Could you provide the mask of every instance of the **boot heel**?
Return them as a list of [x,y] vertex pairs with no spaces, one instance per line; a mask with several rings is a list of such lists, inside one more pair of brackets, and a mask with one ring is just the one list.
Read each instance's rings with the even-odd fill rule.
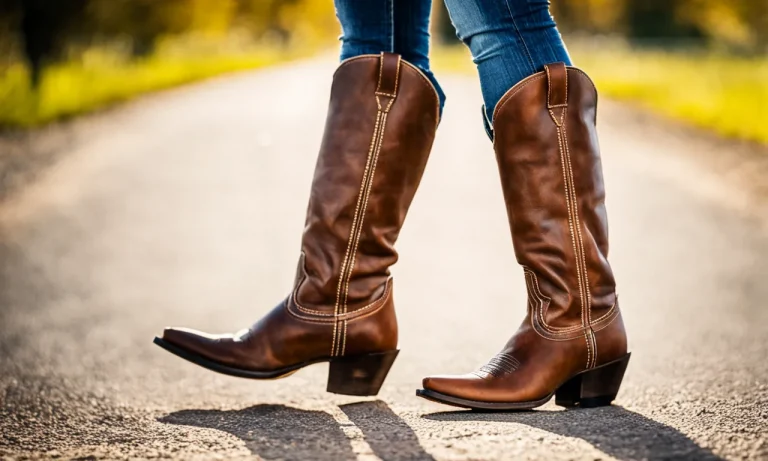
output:
[[618,393],[630,356],[629,352],[624,357],[580,374],[570,379],[556,391],[555,402],[558,406],[568,407],[579,406],[585,408],[590,408],[610,405]]
[[327,391],[332,393],[359,396],[372,396],[378,393],[397,355],[399,350],[336,358],[330,361]]

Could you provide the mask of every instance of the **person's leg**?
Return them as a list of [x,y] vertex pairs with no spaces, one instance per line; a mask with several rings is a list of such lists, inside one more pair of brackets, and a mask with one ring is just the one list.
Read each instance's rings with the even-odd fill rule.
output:
[[338,1],[339,15],[345,28],[344,62],[334,71],[325,127],[313,177],[296,278],[292,289],[282,302],[251,327],[233,334],[212,335],[184,328],[168,328],[154,342],[170,352],[206,368],[226,374],[257,379],[270,379],[288,376],[300,368],[319,362],[330,362],[327,391],[350,395],[376,395],[397,354],[397,328],[389,267],[398,260],[395,244],[426,165],[439,121],[439,97],[419,68],[393,53],[392,10],[380,6],[393,5],[392,1]]
[[382,52],[393,52],[401,55],[403,59],[419,68],[428,78],[438,91],[441,111],[446,97],[430,69],[429,56],[429,27],[431,0],[335,0],[336,13],[342,28],[340,57],[342,61],[357,56],[367,54],[378,54]]
[[428,399],[467,408],[519,410],[536,408],[555,396],[556,405],[589,407],[609,405],[617,396],[630,356],[627,349],[627,337],[617,300],[615,280],[608,258],[608,231],[603,178],[595,122],[598,92],[585,72],[565,65],[570,61],[554,26],[541,7],[547,3],[531,0],[483,0],[482,9],[478,0],[446,0],[453,5],[453,17],[476,57],[486,100],[493,112],[493,140],[516,258],[524,270],[528,300],[525,320],[499,353],[474,373],[426,377],[418,394]]
[[394,52],[394,0],[335,0],[335,6],[336,14],[342,29],[340,57],[341,61],[354,57],[366,54],[378,54],[382,52]]
[[487,117],[490,122],[495,106],[507,90],[523,79],[543,70],[545,64],[560,62],[570,65],[570,58],[550,12],[548,0],[445,0],[452,21],[457,31],[457,35],[470,49],[479,73]]
[[446,97],[436,78],[430,68],[429,52],[430,48],[430,23],[432,0],[394,0],[394,52],[399,54],[407,61],[418,67],[429,79],[437,90],[442,111]]

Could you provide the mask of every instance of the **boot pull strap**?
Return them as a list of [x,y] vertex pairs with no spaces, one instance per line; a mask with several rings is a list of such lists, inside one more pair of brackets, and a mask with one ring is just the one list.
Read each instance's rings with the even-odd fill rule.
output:
[[382,52],[380,56],[379,77],[376,91],[375,93],[380,110],[384,112],[388,112],[397,96],[401,63],[401,56],[398,54]]
[[547,107],[553,120],[558,127],[562,126],[565,118],[565,114],[568,103],[568,74],[566,65],[562,62],[545,65],[547,77]]

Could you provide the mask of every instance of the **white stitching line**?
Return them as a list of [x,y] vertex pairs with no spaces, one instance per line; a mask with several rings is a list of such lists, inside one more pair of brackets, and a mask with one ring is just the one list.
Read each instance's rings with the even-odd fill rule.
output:
[[[389,278],[385,286],[385,291],[380,298],[364,307],[344,315],[338,315],[339,319],[329,318],[320,318],[316,319],[305,317],[295,312],[291,308],[291,304],[289,300],[286,302],[287,310],[295,317],[304,321],[315,323],[329,324],[332,322],[340,323],[344,320],[355,320],[364,318],[376,312],[386,304],[392,290],[391,287],[391,278]],[[367,310],[369,312],[363,312]]]
[[343,334],[342,338],[343,338],[341,346],[341,351],[340,356],[344,356],[346,343],[347,333],[347,326],[348,320],[345,319],[343,322]]
[[[567,179],[570,187],[566,188],[566,194],[570,194],[570,205],[569,214],[572,213],[572,219],[576,222],[572,224],[571,230],[574,247],[574,255],[577,265],[577,272],[580,278],[580,291],[582,286],[584,287],[584,292],[580,292],[582,308],[582,320],[585,316],[584,307],[584,300],[583,295],[587,293],[587,300],[589,303],[589,294],[588,281],[586,271],[586,264],[582,265],[583,247],[583,242],[580,231],[580,222],[578,212],[577,196],[575,190],[575,182],[573,178],[573,172],[570,160],[569,150],[567,144],[566,129],[563,127],[557,131],[562,140],[560,147],[565,147],[563,170],[567,175]],[[576,235],[580,236],[578,244],[576,241]],[[583,322],[584,327],[589,324]],[[565,113],[565,109],[563,112],[563,120]],[[561,160],[563,154],[561,151]],[[574,226],[576,234],[574,233]]]
[[591,295],[587,267],[586,262],[586,258],[583,240],[583,235],[581,231],[580,217],[578,210],[578,201],[575,189],[575,181],[573,178],[573,171],[570,153],[568,145],[566,130],[563,130],[563,135],[566,152],[566,156],[571,177],[572,191],[574,202],[573,204],[575,213],[576,227],[580,242],[580,255],[584,276],[586,288],[587,300],[586,325],[591,325],[591,309],[592,305],[591,300]]
[[[347,249],[340,269],[339,280],[337,286],[337,294],[334,309],[334,318],[338,315],[341,291],[342,286],[346,275],[349,255],[359,215],[361,201],[364,187],[369,170],[376,138],[378,134],[381,114],[377,113],[376,122],[372,136],[372,140],[361,181],[361,185],[356,204],[355,211],[348,241]],[[337,324],[334,325],[332,352],[331,356],[335,356],[337,339]]]
[[596,325],[592,331],[597,332],[601,331],[611,325],[616,319],[617,318],[621,316],[621,314],[620,310],[615,310],[613,314],[613,318],[612,318],[603,325]]
[[[309,314],[320,316],[331,317],[335,315],[332,313],[309,309],[299,304],[297,294],[297,288],[293,294],[293,304],[297,307],[299,311]],[[373,301],[367,305],[355,310],[354,312],[358,312],[363,311],[372,307],[381,301],[381,298]],[[303,275],[302,282],[306,279],[306,275]]]
[[[561,113],[560,120],[558,121],[552,109],[549,109],[548,111],[552,119],[558,128],[562,127],[564,125],[566,110],[567,109],[563,108]],[[564,107],[562,106],[556,106],[559,107]]]
[[515,91],[509,94],[502,98],[504,100],[499,102],[494,111],[492,119],[497,121],[497,115],[502,109],[505,104],[513,97],[529,84],[546,77],[542,74],[540,75],[529,76],[530,80],[520,82],[518,85],[520,85]]
[[383,64],[383,57],[382,60],[382,64],[380,70],[379,84],[375,93],[376,95],[389,97],[394,98],[398,95],[399,76],[400,72],[401,56],[397,54],[397,63],[395,79],[395,85],[392,94],[381,91],[381,83]]
[[[349,288],[356,261],[356,254],[359,247],[359,243],[360,237],[363,231],[363,226],[369,198],[372,189],[374,176],[380,151],[382,146],[386,123],[387,115],[388,114],[384,113],[381,124],[381,128],[379,133],[379,137],[371,165],[371,170],[368,177],[367,186],[365,190],[365,197],[361,211],[361,216],[359,226],[355,238],[351,257],[348,270],[342,307],[342,314],[346,314],[348,307],[348,298]],[[343,356],[346,340],[346,322],[345,320],[342,339],[341,352]]]
[[553,333],[542,330],[541,326],[536,322],[536,316],[530,316],[531,321],[531,325],[534,330],[538,335],[547,340],[554,341],[571,341],[580,337],[584,333],[578,331],[574,332],[560,333]]
[[[424,74],[419,68],[407,61],[401,59],[401,63],[406,65],[416,72],[416,74],[420,77],[420,81],[428,87],[435,96],[435,127],[437,128],[440,120],[439,109],[439,97],[436,89],[434,85]],[[364,59],[380,59],[380,55],[366,54],[345,59],[345,60],[341,62],[339,66],[336,70],[333,75],[335,77],[337,73],[349,63],[353,61]]]
[[[357,224],[364,187],[369,170],[372,157],[380,125],[381,113],[377,111],[377,116],[371,143],[365,167],[361,181],[361,185],[356,204],[355,211],[348,241],[347,249],[340,270],[339,279],[337,287],[337,294],[334,309],[334,317],[338,317],[338,312],[340,300],[341,290],[347,270],[348,259]],[[331,356],[335,356],[337,347],[337,325],[334,323],[333,339]]]
[[586,342],[587,350],[587,360],[586,369],[590,369],[591,359],[591,349],[590,342],[587,331],[585,329],[584,336]]
[[[556,327],[551,327],[545,323],[537,313],[538,313],[532,301],[533,297],[532,292],[532,288],[528,286],[528,280],[526,277],[526,285],[529,295],[529,300],[528,304],[533,311],[531,315],[533,328],[542,337],[549,340],[560,340],[558,341],[571,340],[577,338],[585,332],[585,327],[581,325],[570,327],[566,327],[561,331],[554,331]],[[535,324],[534,319],[538,320]]]
[[[400,56],[397,55],[395,88],[395,92],[382,116],[381,111],[381,106],[378,95],[376,98],[379,111],[377,118],[380,122],[380,127],[378,131],[376,144],[373,150],[373,159],[370,158],[371,153],[369,151],[369,160],[370,164],[366,166],[367,178],[364,174],[364,186],[360,192],[365,197],[363,203],[357,229],[352,248],[352,256],[348,263],[343,301],[342,306],[342,314],[346,314],[348,307],[347,303],[348,299],[349,287],[356,260],[356,254],[358,249],[360,237],[363,231],[363,226],[369,198],[373,185],[373,181],[378,159],[383,143],[388,112],[395,100],[398,86],[400,66]],[[345,350],[347,326],[345,319],[343,327],[343,335],[340,339],[341,355],[343,355]],[[383,74],[384,62],[384,53],[382,52],[380,66],[379,85],[380,87]],[[357,200],[359,206],[360,195]]]
[[309,309],[301,305],[298,300],[298,291],[307,277],[305,266],[305,259],[306,255],[302,249],[300,258],[299,267],[297,271],[295,283],[295,287],[291,293],[291,297],[294,303],[300,311],[311,314],[322,316],[332,316],[335,314],[322,311]]
[[383,76],[384,58],[384,53],[381,53],[379,78],[376,91],[375,92],[376,95],[392,97],[392,98],[396,97],[398,92],[399,78],[401,59],[401,55],[396,55],[397,62],[395,80],[395,85],[392,94],[381,91],[381,85]]
[[[561,168],[563,173],[564,185],[568,215],[569,227],[574,253],[576,260],[576,268],[579,290],[581,309],[581,313],[582,326],[585,327],[585,319],[584,290],[578,253],[576,246],[576,239],[573,226],[571,202],[570,197],[568,177],[566,170],[565,152],[563,148],[563,139],[561,127],[557,127],[558,146],[561,159]],[[587,342],[588,354],[587,369],[589,366],[589,358],[591,354],[589,342],[585,331],[585,339]]]
[[571,188],[570,189],[574,216],[577,234],[579,238],[578,252],[574,255],[577,259],[577,267],[582,266],[580,271],[583,275],[584,292],[581,293],[582,296],[586,295],[586,308],[585,310],[584,299],[581,300],[582,310],[582,322],[585,327],[589,328],[589,340],[588,347],[592,347],[592,363],[588,359],[587,366],[588,369],[594,366],[597,356],[596,341],[592,332],[591,327],[592,322],[591,317],[591,296],[583,237],[578,209],[578,197],[576,193],[576,188],[566,130],[564,126],[562,130],[558,129],[562,136],[565,147],[565,155]]
[[[370,171],[364,188],[361,192],[365,196],[361,210],[362,212],[359,225],[359,230],[356,234],[352,249],[352,254],[347,280],[345,286],[345,292],[342,305],[343,313],[346,313],[350,279],[356,263],[356,255],[359,244],[359,240],[362,233],[362,228],[365,218],[368,202],[373,185],[378,159],[383,143],[387,118],[387,112],[395,100],[392,99],[381,117],[380,127],[375,145],[373,149],[373,157],[370,164]],[[396,69],[395,94],[393,97],[396,97],[399,76],[400,62],[400,58],[398,54],[398,65]],[[380,80],[383,67],[383,53],[380,72]],[[381,104],[377,96],[377,105],[381,111]]]
[[380,92],[383,73],[384,63],[384,53],[382,52],[379,56],[379,75],[376,92],[376,93]]
[[570,327],[554,327],[547,324],[544,314],[545,299],[547,304],[551,303],[551,298],[544,295],[541,292],[535,273],[526,267],[526,273],[530,275],[532,282],[533,280],[534,287],[529,287],[529,294],[533,293],[533,295],[539,302],[541,307],[539,311],[539,318],[543,328],[549,332],[556,334],[578,331],[584,329],[581,325]]
[[[535,273],[529,269],[526,268],[526,272],[530,275],[535,285],[535,290],[532,291],[537,294],[534,296],[539,300],[541,308],[539,311],[539,317],[542,325],[545,329],[554,334],[558,334],[582,330],[585,326],[581,325],[570,327],[554,327],[547,324],[544,315],[544,303],[542,298],[546,299],[547,303],[551,303],[551,298],[547,297],[541,293]],[[529,295],[531,292],[532,288],[529,288]]]
[[566,152],[566,156],[571,183],[571,192],[573,200],[573,206],[576,224],[576,228],[579,239],[579,253],[577,256],[580,260],[583,272],[587,305],[585,326],[591,325],[591,294],[589,282],[585,251],[578,207],[578,199],[575,188],[575,182],[566,132],[565,127],[562,134],[564,141]]
[[552,81],[550,71],[550,69],[548,65],[545,66],[545,69],[547,77],[547,107],[551,109],[551,102],[550,104],[551,96],[552,86]]
[[614,310],[616,307],[616,303],[614,303],[605,314],[600,317],[599,318],[592,321],[591,322],[590,326],[595,325],[604,320],[610,315],[611,315]]
[[[542,71],[525,78],[508,90],[497,103],[493,111],[493,120],[495,120],[498,113],[506,103],[524,87],[532,82],[546,77],[545,72]],[[581,69],[571,66],[566,66],[566,70],[576,72],[583,76],[588,81],[591,86],[595,101],[597,102],[598,97],[596,87],[593,80]],[[356,58],[348,58],[352,60]]]
[[381,123],[381,127],[371,163],[371,168],[364,191],[364,196],[363,205],[361,209],[361,215],[358,232],[356,233],[352,249],[347,279],[345,283],[344,295],[342,303],[342,313],[346,313],[347,307],[349,286],[351,278],[356,262],[356,254],[359,247],[359,240],[362,233],[362,229],[367,209],[368,202],[372,188],[379,155],[383,144],[383,140],[386,124],[387,114],[384,112]]
[[[561,167],[563,175],[565,195],[568,214],[569,229],[571,237],[574,253],[574,257],[578,259],[578,253],[576,247],[576,242],[572,216],[572,210],[570,202],[569,184],[566,171],[566,163],[564,155],[562,136],[561,130],[558,126],[557,132],[560,158],[561,156]],[[582,310],[581,314],[582,318],[582,326],[584,313],[583,310],[583,289],[580,271],[580,268],[577,260],[577,277],[579,285],[579,289],[581,298]]]
[[546,65],[545,68],[547,76],[548,83],[547,104],[548,109],[559,107],[567,107],[568,103],[568,67],[564,65],[565,79],[565,93],[564,97],[565,99],[564,103],[555,105],[551,105],[551,98],[552,80],[549,65]]

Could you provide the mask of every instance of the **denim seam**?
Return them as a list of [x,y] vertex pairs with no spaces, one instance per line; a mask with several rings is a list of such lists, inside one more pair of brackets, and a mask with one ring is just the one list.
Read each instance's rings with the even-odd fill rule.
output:
[[509,4],[509,0],[505,0],[505,4],[514,28],[517,35],[522,45],[523,50],[524,50],[529,61],[530,69],[530,74],[536,73],[536,68],[529,49],[517,24],[515,20],[515,17]]

